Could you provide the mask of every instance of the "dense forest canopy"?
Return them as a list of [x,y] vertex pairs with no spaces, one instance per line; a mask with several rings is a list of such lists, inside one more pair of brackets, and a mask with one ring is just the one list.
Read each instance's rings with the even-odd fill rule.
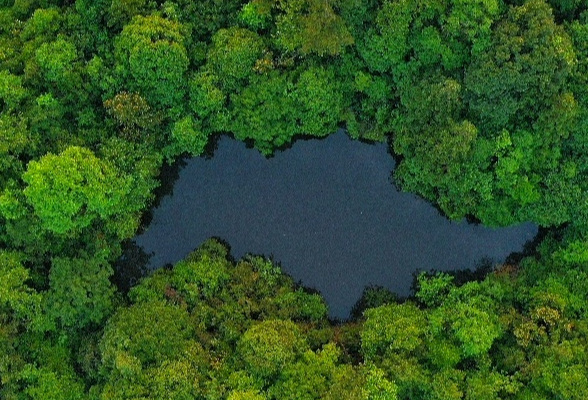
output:
[[[156,0],[0,0],[0,396],[4,399],[469,399],[587,399],[588,390],[588,3],[582,0]],[[121,242],[136,235],[143,213],[152,203],[161,165],[183,155],[201,155],[216,134],[230,133],[268,155],[302,135],[324,137],[344,125],[353,138],[388,141],[399,163],[394,175],[396,185],[432,201],[451,219],[467,218],[495,227],[531,220],[546,229],[534,252],[478,281],[458,282],[448,274],[419,275],[414,298],[402,303],[380,288],[367,289],[351,321],[338,325],[328,322],[323,299],[296,286],[267,260],[253,257],[234,262],[223,244],[212,240],[170,270],[156,272],[125,294],[113,286],[113,263],[121,253]]]

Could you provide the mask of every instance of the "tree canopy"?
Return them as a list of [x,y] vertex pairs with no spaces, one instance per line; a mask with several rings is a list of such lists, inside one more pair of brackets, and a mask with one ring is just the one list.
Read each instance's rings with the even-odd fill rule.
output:
[[[0,0],[0,399],[185,399],[230,400],[317,399],[405,400],[434,399],[587,399],[588,271],[588,3],[578,0],[95,0]],[[208,154],[217,135],[230,134],[269,156],[302,137],[323,137],[343,126],[354,139],[387,142],[396,161],[393,183],[432,202],[447,217],[501,227],[530,220],[541,227],[541,234],[530,248],[482,278],[465,282],[443,272],[416,275],[413,295],[403,300],[379,287],[367,288],[348,321],[330,321],[323,297],[295,284],[272,261],[256,255],[233,261],[226,245],[210,239],[176,265],[144,276],[127,292],[116,286],[122,246],[144,226],[154,199],[163,163]]]

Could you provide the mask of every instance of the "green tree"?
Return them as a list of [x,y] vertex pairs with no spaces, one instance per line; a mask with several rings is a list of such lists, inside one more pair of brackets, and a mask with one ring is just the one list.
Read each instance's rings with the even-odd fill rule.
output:
[[0,187],[4,187],[11,179],[16,180],[22,172],[24,167],[21,159],[31,155],[35,153],[39,144],[39,139],[37,135],[33,134],[28,128],[26,119],[7,112],[0,114]]
[[67,328],[83,329],[89,326],[99,326],[103,323],[113,310],[115,289],[109,280],[113,273],[111,267],[102,260],[90,258],[84,259],[76,259],[54,258],[49,276],[50,288],[46,298],[46,311],[49,317],[58,322],[60,326]]
[[231,97],[232,109],[228,130],[234,133],[238,140],[252,139],[257,149],[264,153],[269,154],[276,148],[290,142],[293,136],[298,133],[296,109],[296,104],[288,77],[274,70],[266,75],[256,75],[248,86],[239,93]]
[[115,46],[116,72],[122,80],[121,89],[140,93],[147,101],[151,105],[160,109],[176,108],[175,113],[182,108],[182,101],[185,95],[186,77],[189,61],[185,47],[186,37],[185,27],[179,23],[154,15],[145,17],[139,16],[134,17],[130,23],[125,26],[120,34],[115,40]]
[[275,20],[276,30],[275,41],[278,47],[287,52],[293,52],[297,51],[305,55],[316,54],[320,56],[333,56],[341,54],[347,46],[351,45],[354,41],[344,21],[335,10],[336,1],[310,0],[294,1],[276,0],[275,4],[280,11]]
[[473,357],[484,357],[488,352],[495,341],[502,336],[504,330],[499,318],[496,304],[491,297],[484,294],[483,289],[478,282],[470,282],[458,288],[453,288],[448,296],[443,302],[441,306],[434,310],[430,317],[431,332],[435,335],[441,337],[449,333],[448,340],[456,340],[464,358]]
[[415,297],[428,307],[433,307],[441,305],[452,288],[454,287],[453,283],[454,277],[445,273],[439,273],[434,276],[430,277],[424,271],[417,276],[418,288]]
[[223,28],[235,27],[237,24],[237,19],[240,8],[243,6],[243,1],[237,0],[177,0],[174,2],[178,7],[180,20],[191,26],[194,34],[194,40],[203,43],[209,43],[212,35],[216,32]]
[[39,322],[40,313],[41,309],[42,295],[28,285],[30,278],[29,271],[22,264],[19,254],[5,251],[0,251],[0,311],[2,318],[2,323],[6,323],[10,321],[16,321],[21,324],[27,325],[33,323]]
[[53,371],[47,368],[39,368],[29,365],[23,371],[21,377],[27,384],[23,392],[32,400],[81,400],[85,398],[84,388],[82,384],[72,371],[69,371],[69,375]]
[[0,111],[15,110],[27,96],[27,90],[23,87],[22,78],[18,75],[13,75],[7,70],[2,70],[0,73],[0,99],[2,102],[2,107],[0,107]]
[[45,79],[50,83],[55,85],[59,90],[68,89],[79,85],[80,79],[79,75],[76,70],[76,62],[79,58],[75,44],[70,41],[60,37],[55,41],[44,43],[39,47],[35,54],[35,59]]
[[427,330],[427,321],[424,313],[413,304],[409,303],[403,304],[391,304],[368,310],[364,312],[365,321],[361,335],[361,341],[362,353],[367,361],[376,360],[389,354],[390,352],[411,353],[418,350],[423,344],[424,336]]
[[284,366],[277,381],[268,391],[273,398],[278,398],[286,400],[300,399],[301,400],[310,400],[323,398],[328,391],[331,385],[332,377],[337,367],[336,365],[340,352],[334,344],[329,343],[316,353],[310,350],[307,351],[302,354],[300,361]]
[[220,292],[230,278],[228,261],[220,257],[211,257],[204,252],[197,260],[191,261],[182,261],[176,264],[174,268],[174,277],[172,281],[175,287],[181,291],[192,305],[196,303],[200,298],[210,299]]
[[396,385],[387,379],[384,372],[375,366],[370,364],[365,367],[366,383],[362,389],[362,400],[398,400],[397,389]]
[[269,379],[275,378],[286,366],[292,363],[302,354],[307,350],[308,346],[298,327],[292,321],[272,320],[267,320],[255,325],[246,331],[238,345],[238,353],[242,358],[249,370],[254,374],[262,378]]
[[466,72],[465,81],[466,92],[465,97],[472,120],[479,126],[486,135],[496,134],[503,129],[511,130],[529,126],[542,111],[549,108],[557,95],[562,93],[566,80],[576,64],[576,58],[571,40],[564,30],[554,22],[551,9],[543,0],[531,0],[518,7],[511,7],[504,18],[497,26],[493,33],[491,45],[471,65]]
[[183,153],[187,153],[192,156],[198,156],[202,154],[208,142],[208,134],[204,131],[200,122],[191,116],[188,116],[174,123],[171,130],[170,144],[161,151],[170,159]]
[[231,28],[218,30],[212,38],[212,46],[207,55],[207,64],[216,78],[220,83],[222,88],[227,91],[232,91],[241,87],[254,72],[254,67],[257,60],[261,58],[264,50],[264,45],[262,39],[255,33],[246,29],[240,28]]
[[346,107],[345,94],[332,69],[318,68],[308,68],[302,72],[296,84],[294,95],[298,102],[298,118],[300,122],[300,132],[310,135],[319,137],[327,135],[336,131],[337,125],[343,118],[343,114]]
[[[141,369],[162,364],[165,360],[174,360],[186,350],[192,333],[187,312],[178,307],[171,306],[161,301],[150,301],[118,309],[106,325],[100,346],[104,368],[111,373],[112,380],[119,375],[123,376],[139,373]],[[116,370],[116,375],[111,372]]]
[[151,12],[155,7],[155,2],[147,0],[112,0],[108,12],[108,18],[107,22],[109,26],[120,29],[126,25],[134,16],[139,15],[145,16]]
[[[125,208],[125,197],[129,191],[129,182],[125,176],[119,176],[118,171],[109,163],[99,159],[88,149],[77,147],[69,147],[58,155],[48,154],[37,161],[31,161],[22,179],[28,184],[23,192],[40,220],[44,228],[54,233],[74,236],[89,226],[97,219],[107,220],[116,216],[130,218],[126,213],[137,210]],[[128,235],[129,229],[117,231],[113,225],[112,234]]]
[[124,137],[134,141],[143,141],[148,138],[159,125],[161,118],[152,109],[147,102],[141,95],[134,93],[121,92],[112,98],[105,101],[104,106],[109,114],[113,116],[117,123],[121,128]]
[[55,7],[49,8],[37,8],[26,22],[20,33],[20,37],[23,41],[27,41],[37,37],[47,39],[55,38],[61,29],[64,18],[59,9]]

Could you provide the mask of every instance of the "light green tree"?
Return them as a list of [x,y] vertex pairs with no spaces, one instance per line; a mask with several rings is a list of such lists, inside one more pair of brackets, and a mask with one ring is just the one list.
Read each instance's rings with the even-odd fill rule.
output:
[[[73,146],[68,148],[58,155],[48,154],[37,161],[31,161],[22,177],[28,186],[23,190],[27,200],[40,220],[43,227],[48,230],[57,234],[75,236],[98,219],[107,220],[117,215],[122,217],[131,210],[125,207],[125,197],[129,192],[129,180],[124,176],[120,176],[117,170],[109,163],[99,159],[88,149]],[[129,234],[121,230],[120,234]]]
[[298,327],[292,321],[272,320],[267,320],[253,326],[245,332],[238,345],[238,353],[242,358],[250,371],[254,374],[265,379],[275,379],[280,372],[288,365],[292,363],[309,348]]
[[391,304],[368,310],[364,313],[365,321],[361,335],[361,342],[362,352],[366,360],[374,360],[395,352],[410,353],[417,351],[419,347],[423,345],[424,338],[427,328],[427,321],[424,312],[419,309],[413,304],[409,303],[403,304]]

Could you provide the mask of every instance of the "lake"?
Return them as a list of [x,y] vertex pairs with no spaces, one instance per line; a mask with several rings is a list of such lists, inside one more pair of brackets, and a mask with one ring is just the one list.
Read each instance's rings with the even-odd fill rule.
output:
[[485,258],[500,262],[512,252],[522,250],[524,244],[536,235],[537,227],[530,223],[512,227],[496,229],[465,223],[454,223],[445,218],[429,203],[411,194],[398,192],[390,179],[395,163],[385,144],[368,144],[351,140],[341,131],[322,140],[299,140],[289,149],[277,153],[268,160],[256,150],[246,148],[245,144],[228,137],[221,137],[212,159],[194,158],[187,161],[173,187],[173,193],[162,198],[148,227],[134,242],[150,254],[149,267],[154,268],[179,261],[211,235],[219,237],[231,244],[232,254],[238,259],[246,253],[264,254],[281,263],[283,269],[303,285],[320,290],[329,305],[331,317],[346,318],[366,285],[373,284],[383,286],[401,295],[408,295],[414,272],[418,270],[449,270],[474,268]]

